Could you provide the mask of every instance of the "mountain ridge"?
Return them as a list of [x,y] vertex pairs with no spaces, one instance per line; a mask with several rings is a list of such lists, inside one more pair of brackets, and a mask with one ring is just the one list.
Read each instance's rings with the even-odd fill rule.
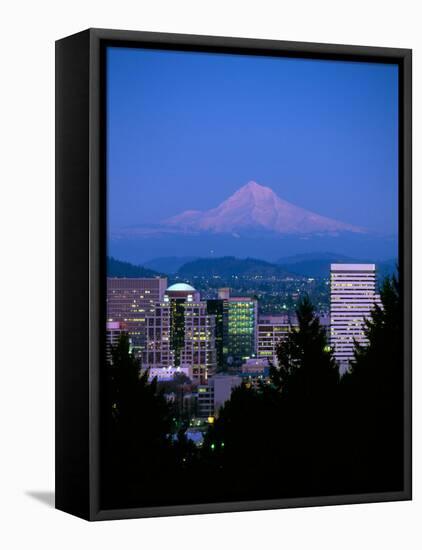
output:
[[301,275],[292,274],[277,264],[254,258],[237,258],[233,256],[225,256],[217,258],[200,258],[182,265],[177,273],[177,277],[191,277],[195,276],[204,277],[221,276],[225,277],[240,276],[249,276],[270,277],[274,276],[281,277],[286,277],[301,278]]
[[349,224],[320,215],[295,205],[279,197],[271,188],[261,185],[254,181],[250,181],[214,208],[205,211],[195,210],[187,210],[162,222],[163,227],[187,233],[194,232],[228,233],[233,234],[241,230],[259,229],[283,235],[330,234],[335,234],[343,232],[358,233],[366,233],[363,228]]
[[145,267],[141,265],[137,265],[131,262],[119,260],[111,256],[107,256],[106,261],[106,265],[107,277],[124,278],[132,278],[155,277],[163,275],[163,274],[154,270]]

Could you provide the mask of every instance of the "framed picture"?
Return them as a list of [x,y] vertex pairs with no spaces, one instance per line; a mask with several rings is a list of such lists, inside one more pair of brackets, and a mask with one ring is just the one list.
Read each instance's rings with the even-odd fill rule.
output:
[[57,185],[56,282],[57,321],[56,356],[56,507],[89,520],[204,513],[411,499],[411,50],[91,29],[56,42],[56,181]]

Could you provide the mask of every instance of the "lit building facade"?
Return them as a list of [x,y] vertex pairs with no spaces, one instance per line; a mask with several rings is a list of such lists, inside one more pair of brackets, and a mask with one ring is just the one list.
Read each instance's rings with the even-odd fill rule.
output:
[[148,313],[145,320],[146,328],[146,336],[145,347],[142,352],[142,366],[150,368],[167,368],[175,365],[174,353],[170,345],[171,321],[171,310],[169,302],[160,301],[156,303],[152,312]]
[[242,366],[239,375],[243,383],[248,387],[253,387],[257,389],[263,384],[268,384],[270,381],[269,372],[270,370],[267,356],[262,358],[256,358],[248,359]]
[[222,363],[231,366],[240,366],[246,359],[256,356],[257,332],[257,300],[250,297],[231,297],[229,288],[220,288],[218,291],[218,299],[214,301],[213,308],[219,308],[219,316],[221,320],[221,330],[219,334],[221,338],[221,348],[220,355]]
[[146,337],[146,316],[154,312],[155,303],[162,300],[167,286],[167,278],[161,277],[154,278],[107,278],[107,322],[120,322],[124,324],[131,340],[133,348],[136,353],[140,352],[144,348]]
[[256,355],[257,312],[257,300],[247,297],[229,297],[228,302],[228,364],[239,365],[245,360]]
[[215,336],[216,358],[217,370],[225,370],[227,364],[228,348],[228,301],[221,299],[209,299],[207,302],[207,313],[215,316]]
[[189,366],[183,367],[173,367],[155,367],[147,369],[143,368],[142,371],[144,372],[148,369],[148,378],[151,382],[155,377],[158,382],[165,382],[174,380],[178,375],[183,375],[187,377],[187,378],[191,378],[191,370]]
[[277,362],[276,352],[278,344],[287,338],[291,328],[297,326],[297,321],[291,318],[287,315],[260,315],[257,328],[257,357],[260,359],[267,359],[267,366],[269,362],[276,364]]
[[111,363],[111,348],[117,345],[118,342],[122,333],[127,332],[126,328],[124,324],[120,322],[106,322],[106,357],[107,363]]
[[207,418],[218,416],[219,411],[226,401],[230,399],[233,389],[241,385],[242,381],[241,376],[234,376],[220,373],[215,375],[208,380],[207,384],[201,385],[198,388],[197,407],[198,405],[198,417]]
[[200,300],[200,295],[192,286],[183,283],[179,283],[171,286],[166,290],[162,301],[155,304],[154,310],[146,319],[146,343],[142,362],[144,367],[190,367],[192,380],[197,383],[206,382],[209,371],[213,371],[216,366],[215,329],[215,316],[207,313],[207,303]]
[[376,264],[331,264],[330,293],[330,322],[331,332],[330,339],[335,359],[339,365],[341,372],[346,372],[354,355],[354,341],[364,346],[367,342],[364,332],[364,320],[371,317],[371,312],[375,304],[380,304],[380,298],[376,290]]

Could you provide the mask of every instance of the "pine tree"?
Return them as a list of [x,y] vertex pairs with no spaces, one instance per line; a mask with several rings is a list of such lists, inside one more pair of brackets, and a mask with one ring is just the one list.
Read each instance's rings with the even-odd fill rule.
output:
[[270,373],[272,382],[282,397],[282,407],[280,421],[283,426],[283,439],[285,450],[283,470],[290,472],[287,479],[292,485],[292,490],[306,494],[318,494],[322,491],[329,491],[334,488],[337,482],[337,469],[336,440],[339,427],[339,371],[328,343],[325,330],[321,325],[314,306],[306,295],[299,302],[296,310],[298,326],[290,329],[287,339],[281,342],[277,348],[277,366],[271,364]]
[[343,416],[345,420],[346,458],[349,457],[349,474],[356,487],[361,486],[361,491],[394,490],[401,490],[403,482],[403,364],[402,305],[400,297],[400,287],[397,276],[384,279],[380,292],[382,306],[375,305],[370,318],[365,321],[364,333],[367,339],[367,345],[356,344],[355,356],[349,372],[342,377],[342,390]]
[[372,400],[376,396],[377,400],[390,400],[397,388],[401,388],[403,383],[402,346],[402,318],[399,283],[397,277],[393,276],[384,280],[380,293],[382,306],[375,304],[371,313],[371,317],[365,320],[364,333],[368,342],[367,346],[355,343],[355,356],[345,382],[361,386],[361,391],[366,389]]
[[286,397],[300,401],[312,399],[320,400],[324,396],[336,389],[339,382],[339,372],[328,344],[327,337],[324,329],[321,325],[315,309],[308,296],[305,296],[299,303],[296,311],[298,323],[298,328],[291,327],[287,339],[279,344],[276,351],[278,366],[271,365],[270,370],[271,379],[275,387],[283,392]]
[[151,497],[155,489],[153,483],[162,470],[166,470],[171,463],[171,434],[172,422],[169,408],[165,399],[157,390],[157,381],[148,382],[148,372],[140,373],[139,363],[129,349],[129,340],[127,334],[122,334],[117,344],[111,350],[111,362],[107,365],[105,374],[106,390],[103,404],[104,440],[103,455],[107,480],[106,486],[110,488],[109,499],[117,501],[121,507],[123,499],[128,505],[133,500],[139,499],[141,495],[147,499]]
[[[219,417],[206,436],[203,454],[204,459],[214,466],[220,480],[235,491],[231,498],[267,498],[320,494],[324,491],[334,490],[337,479],[335,444],[339,421],[338,410],[339,372],[327,343],[327,337],[309,297],[304,297],[297,307],[298,327],[292,328],[287,338],[277,348],[278,364],[270,367],[271,385],[264,385],[255,389],[243,385],[233,390],[231,397],[220,411]],[[243,483],[232,486],[232,480],[236,478],[242,479]]]

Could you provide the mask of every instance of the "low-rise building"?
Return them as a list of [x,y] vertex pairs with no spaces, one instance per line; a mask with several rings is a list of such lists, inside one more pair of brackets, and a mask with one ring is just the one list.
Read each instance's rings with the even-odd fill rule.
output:
[[262,384],[268,384],[270,381],[269,373],[270,371],[268,360],[267,358],[257,358],[255,359],[249,359],[242,365],[241,372],[239,375],[242,380],[242,382],[246,384],[255,388],[259,387]]
[[150,381],[156,378],[158,382],[170,381],[174,380],[176,376],[182,374],[191,380],[192,372],[191,366],[180,366],[176,367],[172,366],[164,367],[152,367],[147,369],[143,368],[142,370],[143,372],[148,371],[148,377]]
[[220,409],[226,401],[230,399],[233,389],[239,386],[242,382],[242,377],[237,375],[217,374],[208,379],[208,383],[198,387],[198,416],[205,418],[217,416]]
[[279,343],[286,339],[291,329],[297,326],[297,320],[285,314],[279,315],[260,315],[257,330],[258,337],[257,356],[260,359],[267,359],[267,367],[269,363],[277,364],[276,350]]
[[122,333],[127,332],[127,328],[123,323],[115,321],[116,322],[106,322],[106,357],[107,363],[111,363],[112,356],[111,353],[111,348],[115,346],[119,341],[120,337]]

